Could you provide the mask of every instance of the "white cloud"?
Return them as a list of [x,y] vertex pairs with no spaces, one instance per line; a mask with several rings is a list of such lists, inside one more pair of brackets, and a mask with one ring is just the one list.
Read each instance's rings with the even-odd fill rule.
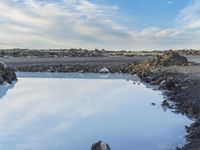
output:
[[[141,30],[141,31],[130,29],[124,24],[122,22],[126,20],[126,16],[121,16],[120,9],[118,6],[102,5],[86,0],[66,0],[54,2],[50,2],[46,0],[0,0],[0,48],[7,48],[17,47],[26,48],[80,48],[78,47],[92,49],[99,48],[119,50],[124,49],[140,49],[145,50],[154,49],[179,48],[184,48],[188,47],[191,48],[199,46],[198,38],[194,41],[192,41],[193,45],[189,44],[185,45],[194,37],[198,37],[199,33],[195,32],[195,33],[186,30],[200,27],[200,17],[199,13],[200,5],[200,0],[197,0],[182,10],[176,20],[178,23],[176,27],[163,29],[159,27],[148,27]],[[173,2],[171,0],[167,3]]]
[[199,28],[200,26],[200,0],[195,0],[182,10],[180,12],[179,16],[177,17],[177,21],[179,25],[181,25],[186,28],[191,29]]
[[[90,2],[86,0],[68,1],[65,0],[64,3],[52,3],[43,1],[29,0],[23,0],[15,4],[11,1],[0,1],[0,16],[5,20],[0,23],[2,29],[0,32],[1,47],[30,47],[32,48],[35,44],[34,48],[62,48],[77,47],[92,48],[99,47],[103,48],[106,44],[114,44],[115,42],[119,42],[127,38],[128,34],[121,25],[115,22],[115,16],[118,12],[118,6],[110,6],[99,5]],[[15,36],[11,36],[12,33]],[[26,38],[23,36],[26,35]]]

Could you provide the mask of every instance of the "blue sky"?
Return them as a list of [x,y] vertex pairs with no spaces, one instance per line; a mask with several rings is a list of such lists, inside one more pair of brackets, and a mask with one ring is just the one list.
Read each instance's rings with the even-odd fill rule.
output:
[[[173,26],[173,20],[182,8],[183,8],[191,1],[189,0],[172,0],[174,1],[166,0],[126,0],[125,2],[121,0],[109,0],[109,3],[107,0],[108,3],[112,5],[116,5],[120,7],[120,9],[124,14],[128,15],[134,19],[136,24],[134,25],[138,28],[146,27],[151,26],[168,27]],[[104,4],[105,3],[107,2],[104,0]]]
[[93,49],[95,48],[113,50],[147,50],[182,49],[191,49],[189,48],[199,49],[200,45],[200,0],[118,0],[0,0],[0,48],[12,48],[16,47],[23,48],[82,48]]

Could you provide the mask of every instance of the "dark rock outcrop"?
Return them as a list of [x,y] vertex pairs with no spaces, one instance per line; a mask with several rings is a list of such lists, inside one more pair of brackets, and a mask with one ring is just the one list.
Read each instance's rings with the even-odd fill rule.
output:
[[107,143],[100,141],[96,143],[92,145],[92,146],[91,150],[111,150],[109,145]]
[[6,82],[10,84],[13,82],[11,81],[17,80],[17,78],[14,70],[10,68],[7,68],[4,64],[0,63],[0,84],[4,84],[2,83]]

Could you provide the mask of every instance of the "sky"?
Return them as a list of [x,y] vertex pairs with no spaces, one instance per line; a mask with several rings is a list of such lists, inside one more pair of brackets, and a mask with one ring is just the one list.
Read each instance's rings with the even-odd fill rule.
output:
[[200,49],[200,0],[0,0],[0,48],[28,48],[33,49],[76,48],[91,49],[122,50],[155,50],[178,49]]

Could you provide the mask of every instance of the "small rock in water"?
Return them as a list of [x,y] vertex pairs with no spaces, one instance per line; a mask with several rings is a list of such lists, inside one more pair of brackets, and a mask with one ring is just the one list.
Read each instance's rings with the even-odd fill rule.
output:
[[163,108],[164,106],[169,107],[170,106],[168,102],[166,101],[168,100],[164,100],[162,103]]
[[109,73],[110,72],[108,68],[105,67],[101,69],[100,68],[99,73]]
[[92,146],[91,150],[111,150],[109,145],[107,143],[100,141],[96,143],[92,145]]

